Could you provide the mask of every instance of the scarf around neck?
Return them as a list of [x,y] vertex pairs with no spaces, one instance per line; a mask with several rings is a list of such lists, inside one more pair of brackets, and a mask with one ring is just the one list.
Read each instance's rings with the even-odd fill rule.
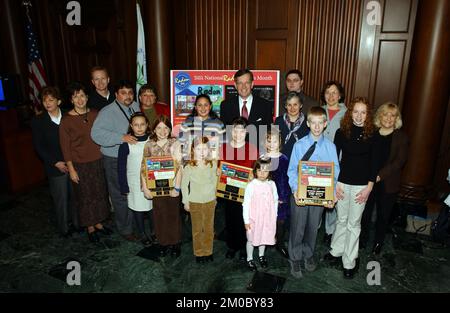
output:
[[283,118],[284,121],[286,125],[289,130],[289,132],[285,139],[284,144],[286,144],[290,139],[292,135],[294,137],[296,142],[299,140],[298,137],[297,133],[296,133],[301,126],[305,118],[303,112],[300,112],[300,116],[299,117],[293,124],[292,129],[291,128],[291,123],[290,121],[287,113],[284,113]]

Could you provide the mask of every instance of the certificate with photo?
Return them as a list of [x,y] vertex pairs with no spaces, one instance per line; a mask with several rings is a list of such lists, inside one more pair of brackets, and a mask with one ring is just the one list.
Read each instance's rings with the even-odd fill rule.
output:
[[249,181],[250,174],[253,170],[250,168],[236,165],[231,163],[225,162],[221,162],[220,165],[221,174],[218,180],[217,187],[216,196],[226,199],[242,203],[244,199],[244,195],[245,189]]
[[299,165],[298,194],[299,198],[298,205],[310,205],[323,206],[334,202],[334,162],[299,161]]
[[172,157],[145,157],[145,175],[146,179],[147,187],[150,191],[153,197],[168,196],[170,195],[170,192],[174,185],[175,172],[174,161]]

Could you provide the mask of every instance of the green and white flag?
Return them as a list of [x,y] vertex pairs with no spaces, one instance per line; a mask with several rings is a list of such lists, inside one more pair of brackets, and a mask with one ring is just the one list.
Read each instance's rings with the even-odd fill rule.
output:
[[146,57],[145,50],[145,39],[143,23],[139,4],[136,2],[138,34],[137,39],[137,72],[136,89],[136,93],[138,93],[141,86],[147,83]]

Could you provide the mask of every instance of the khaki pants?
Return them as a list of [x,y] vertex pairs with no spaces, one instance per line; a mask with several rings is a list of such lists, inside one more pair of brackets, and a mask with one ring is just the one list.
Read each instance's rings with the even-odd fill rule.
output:
[[210,202],[204,203],[189,203],[191,216],[192,228],[193,247],[194,255],[199,257],[212,255],[213,251],[214,227],[214,217],[216,202],[215,200]]
[[344,199],[337,202],[337,218],[336,229],[333,235],[331,243],[331,255],[338,257],[342,257],[343,267],[346,269],[353,269],[356,264],[356,260],[358,256],[359,242],[359,237],[361,229],[361,220],[365,205],[365,203],[361,204],[355,203],[356,194],[366,187],[366,185],[349,185],[342,183],[340,183],[344,191]]

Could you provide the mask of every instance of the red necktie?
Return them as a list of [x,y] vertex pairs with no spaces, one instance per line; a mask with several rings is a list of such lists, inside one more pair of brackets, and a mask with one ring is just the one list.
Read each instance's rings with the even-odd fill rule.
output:
[[241,111],[241,116],[247,119],[248,119],[248,111],[246,106],[247,100],[244,100],[243,102],[242,113]]

